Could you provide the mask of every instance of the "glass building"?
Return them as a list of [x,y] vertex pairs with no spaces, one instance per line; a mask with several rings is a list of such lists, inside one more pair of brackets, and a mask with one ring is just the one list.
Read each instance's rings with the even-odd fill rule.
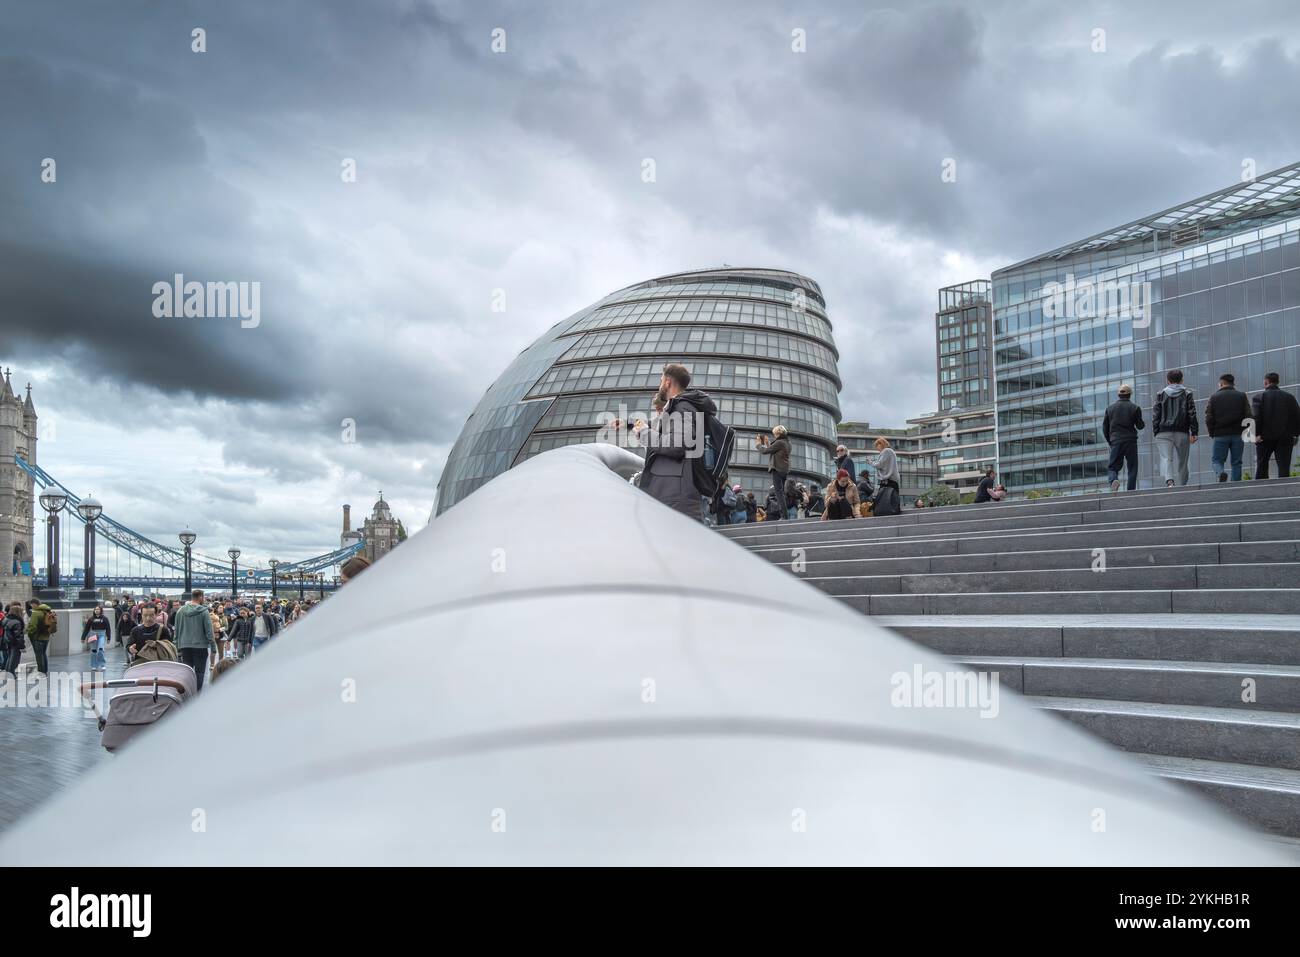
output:
[[978,280],[939,289],[939,307],[935,317],[938,391],[938,409],[942,411],[957,407],[970,408],[991,404],[993,397],[993,331],[990,295],[991,283],[987,280]]
[[[1300,382],[1300,164],[1293,165],[996,271],[992,276],[1000,476],[1014,498],[1036,488],[1086,492],[1104,486],[1108,453],[1101,427],[1103,413],[1123,383],[1130,383],[1147,419],[1168,369],[1181,368],[1201,415],[1220,374],[1232,372],[1240,389],[1256,395],[1267,371],[1279,372],[1283,387],[1295,391]],[[1190,465],[1193,483],[1210,483],[1210,442],[1193,445]],[[1155,456],[1149,426],[1140,436],[1140,487],[1151,487]]]
[[603,427],[612,419],[638,414],[647,417],[666,362],[681,362],[692,371],[692,385],[710,393],[719,407],[719,417],[739,433],[729,477],[757,494],[767,489],[767,458],[754,448],[754,438],[780,423],[789,430],[792,479],[827,484],[836,438],[840,381],[830,319],[818,283],[795,273],[771,269],[725,268],[665,276],[622,289],[562,321],[521,352],[479,401],[452,449],[440,479],[435,514],[440,514],[496,475],[537,454],[558,447],[601,440]]

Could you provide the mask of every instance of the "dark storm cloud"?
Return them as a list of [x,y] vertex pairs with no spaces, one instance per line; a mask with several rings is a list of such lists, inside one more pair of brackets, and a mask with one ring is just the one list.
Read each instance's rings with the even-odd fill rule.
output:
[[[934,407],[933,288],[1016,260],[1235,182],[1247,157],[1263,172],[1296,158],[1297,6],[1246,0],[1227,18],[1218,3],[1063,5],[1047,3],[611,3],[85,2],[16,7],[0,37],[0,355],[40,362],[50,382],[73,391],[92,369],[112,380],[97,397],[106,420],[155,421],[204,444],[204,460],[302,490],[372,485],[431,496],[441,459],[484,389],[522,346],[562,316],[625,284],[670,271],[743,260],[801,270],[823,283],[837,325],[846,414],[894,423]],[[236,320],[153,318],[152,284],[181,272],[189,279],[262,282],[262,325],[242,330]],[[208,479],[187,483],[180,454],[157,500],[139,506],[153,520],[175,512],[221,514],[230,526],[284,506]],[[332,502],[319,502],[328,519],[277,518],[307,542],[335,535]],[[486,306],[495,287],[509,287],[510,312],[495,317]],[[41,159],[58,159],[58,184],[40,183]],[[208,53],[190,52],[190,29],[206,28]],[[340,184],[342,159],[358,160],[358,182]],[[490,30],[507,30],[508,54],[489,50]],[[1107,29],[1108,51],[1090,50],[1091,30]],[[943,159],[957,161],[957,183],[940,181]],[[807,53],[791,52],[793,28],[806,30]],[[641,181],[643,159],[656,160],[656,182]],[[356,443],[341,440],[345,420],[355,424]]]

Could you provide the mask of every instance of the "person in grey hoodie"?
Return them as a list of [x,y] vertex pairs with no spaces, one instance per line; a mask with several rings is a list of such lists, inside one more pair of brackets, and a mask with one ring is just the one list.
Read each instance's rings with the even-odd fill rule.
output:
[[1152,425],[1155,444],[1160,464],[1160,471],[1167,487],[1187,485],[1189,478],[1190,445],[1197,442],[1199,427],[1193,393],[1182,385],[1183,371],[1175,369],[1167,372],[1167,386],[1156,395],[1152,410]]
[[171,623],[180,660],[192,667],[196,674],[197,690],[201,691],[210,662],[215,662],[218,652],[210,614],[204,603],[204,592],[196,589],[192,593],[191,601],[176,611]]

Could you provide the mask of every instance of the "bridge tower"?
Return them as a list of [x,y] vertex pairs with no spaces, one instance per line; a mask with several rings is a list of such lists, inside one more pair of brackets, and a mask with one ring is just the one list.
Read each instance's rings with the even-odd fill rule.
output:
[[6,369],[0,393],[0,598],[4,603],[31,598],[34,527],[34,480],[15,465],[15,454],[34,465],[37,460],[37,417],[31,398],[31,387],[29,383],[25,401],[18,399],[11,386],[11,370]]

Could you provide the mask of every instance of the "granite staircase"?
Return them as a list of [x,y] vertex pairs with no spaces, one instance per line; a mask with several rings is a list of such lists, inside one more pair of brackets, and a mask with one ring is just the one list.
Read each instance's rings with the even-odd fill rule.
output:
[[1278,479],[907,511],[901,516],[829,522],[802,520],[723,527],[719,532],[900,634],[999,678],[1037,705],[1129,751],[1157,774],[1198,790],[1279,839],[1300,839],[1300,479]]

